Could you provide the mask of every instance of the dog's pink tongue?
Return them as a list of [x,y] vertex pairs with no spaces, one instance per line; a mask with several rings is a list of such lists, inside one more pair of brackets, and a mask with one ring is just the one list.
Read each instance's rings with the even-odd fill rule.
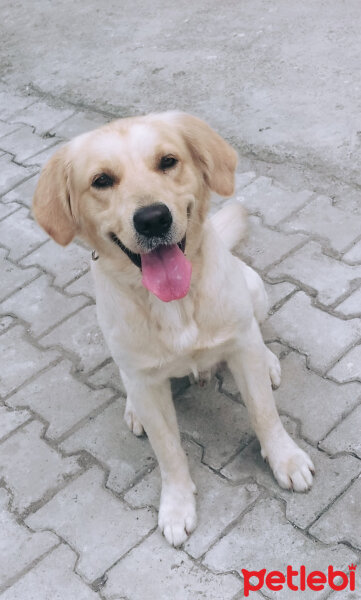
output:
[[183,298],[188,292],[190,285],[192,269],[191,263],[187,260],[183,253],[177,245],[161,246],[147,254],[141,255],[142,275],[142,283],[147,289],[163,301],[166,302]]

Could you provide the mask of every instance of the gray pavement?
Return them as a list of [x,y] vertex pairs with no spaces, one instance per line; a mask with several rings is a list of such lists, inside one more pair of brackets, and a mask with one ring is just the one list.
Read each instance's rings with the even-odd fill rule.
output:
[[[233,600],[244,597],[242,570],[285,570],[288,564],[326,571],[329,564],[348,573],[348,564],[360,562],[361,550],[361,216],[359,163],[360,157],[360,79],[359,60],[361,13],[358,1],[309,3],[252,1],[223,3],[222,7],[211,2],[166,4],[159,2],[109,2],[103,7],[91,1],[53,3],[35,0],[28,11],[23,2],[3,5],[0,87],[0,512],[0,600],[194,600]],[[275,396],[287,429],[311,455],[317,470],[314,486],[305,496],[280,490],[260,456],[244,406],[228,372],[220,372],[205,389],[177,382],[174,392],[182,437],[198,489],[198,528],[180,550],[169,547],[156,528],[160,480],[155,458],[146,438],[136,439],[123,423],[124,391],[96,321],[88,251],[79,241],[62,250],[33,221],[29,211],[39,169],[60,143],[116,116],[178,107],[204,117],[238,148],[240,156],[236,195],[243,200],[250,213],[250,234],[239,252],[264,278],[270,298],[270,315],[263,329],[266,341],[281,358],[283,381]],[[265,587],[249,598],[314,599],[314,591],[271,591]],[[328,585],[316,598],[361,599],[361,583],[358,573],[356,591],[333,592]]]
[[172,108],[179,108],[200,115],[223,131],[243,153],[270,161],[287,161],[295,164],[307,162],[323,172],[327,169],[342,180],[360,184],[361,135],[360,0],[324,0],[300,2],[293,0],[229,0],[221,4],[212,0],[167,2],[136,0],[109,0],[101,4],[96,0],[61,1],[33,0],[27,11],[25,2],[2,3],[2,80],[12,87],[103,110],[122,116]]

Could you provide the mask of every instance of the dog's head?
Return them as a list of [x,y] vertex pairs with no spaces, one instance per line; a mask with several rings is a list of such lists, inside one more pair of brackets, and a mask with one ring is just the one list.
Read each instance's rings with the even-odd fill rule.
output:
[[[34,197],[33,212],[40,225],[61,245],[66,245],[76,236],[83,238],[100,254],[117,260],[119,269],[142,269],[144,285],[163,300],[171,300],[185,295],[189,289],[190,273],[189,261],[184,257],[185,248],[190,261],[196,253],[200,243],[202,226],[207,212],[209,194],[211,190],[222,196],[231,196],[234,188],[234,175],[237,159],[235,151],[203,121],[184,113],[170,112],[119,120],[76,138],[58,150],[42,171]],[[163,289],[157,293],[158,286]]]

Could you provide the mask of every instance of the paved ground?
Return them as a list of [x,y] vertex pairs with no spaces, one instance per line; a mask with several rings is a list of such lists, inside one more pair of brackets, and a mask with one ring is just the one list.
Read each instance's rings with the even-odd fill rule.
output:
[[[270,296],[271,314],[264,328],[265,337],[282,359],[283,382],[275,397],[288,429],[311,454],[317,469],[314,488],[304,496],[279,490],[262,459],[250,429],[246,411],[229,375],[223,372],[205,389],[178,384],[175,391],[180,426],[198,487],[199,526],[181,550],[170,549],[155,527],[160,478],[148,440],[132,437],[123,421],[124,397],[118,376],[96,323],[88,250],[76,243],[64,250],[48,239],[28,215],[39,168],[61,140],[105,120],[104,114],[78,112],[65,104],[54,106],[32,96],[12,95],[3,90],[0,95],[4,118],[0,124],[1,201],[0,205],[1,277],[0,475],[1,540],[0,582],[3,600],[144,599],[241,598],[242,590],[241,569],[285,569],[287,564],[324,570],[330,564],[343,569],[358,561],[361,547],[360,489],[361,363],[361,211],[346,194],[343,203],[309,189],[290,189],[277,180],[250,170],[237,175],[237,191],[250,211],[250,238],[240,253],[264,276]],[[289,590],[277,594],[277,598],[288,598]],[[291,597],[309,598],[307,591]]]
[[359,0],[324,0],[300,2],[296,0],[228,0],[220,5],[213,0],[179,0],[175,2],[132,0],[108,0],[100,5],[98,0],[64,0],[60,1],[32,0],[30,12],[23,0],[2,3],[1,39],[2,45],[0,79],[16,89],[26,89],[74,103],[116,112],[120,116],[170,108],[180,108],[206,118],[232,139],[243,155],[247,153],[269,161],[306,162],[323,172],[331,166],[333,175],[360,184],[361,138],[361,72],[360,67],[361,21]]
[[[125,3],[128,20],[117,31],[116,5],[95,15],[91,2],[78,2],[76,14],[71,14],[67,1],[57,5],[43,1],[33,2],[31,15],[20,1],[5,8],[0,95],[0,513],[0,600],[195,600],[233,600],[244,597],[241,569],[285,570],[287,564],[325,571],[329,564],[348,573],[348,564],[359,563],[361,548],[361,209],[359,183],[359,61],[356,42],[360,31],[358,3],[313,3],[279,2],[272,10],[264,0],[230,3],[217,16],[207,1],[165,9],[161,20],[154,18],[164,4],[157,1],[140,19],[140,2]],[[243,199],[250,212],[250,238],[239,251],[264,277],[270,297],[270,316],[264,327],[264,337],[281,359],[284,381],[275,395],[287,429],[311,455],[318,469],[313,490],[304,496],[280,490],[260,457],[243,404],[228,373],[222,371],[205,390],[179,382],[174,387],[180,427],[198,489],[199,526],[182,549],[170,549],[156,528],[160,476],[148,440],[134,438],[123,423],[124,396],[122,386],[96,323],[88,250],[76,242],[64,250],[48,239],[30,218],[29,209],[39,170],[58,144],[115,116],[175,106],[187,109],[207,119],[241,151],[236,194]],[[250,598],[313,599],[316,593],[263,590]],[[361,599],[361,580],[355,591],[332,592],[328,586],[316,598],[351,600]],[[108,32],[109,52],[99,31]],[[316,7],[321,5],[328,18],[319,18]],[[242,19],[231,18],[242,3]],[[178,46],[171,43],[177,30]]]

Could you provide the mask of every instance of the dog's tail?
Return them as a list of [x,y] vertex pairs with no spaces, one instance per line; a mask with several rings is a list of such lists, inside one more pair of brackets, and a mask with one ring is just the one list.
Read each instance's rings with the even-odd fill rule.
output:
[[245,236],[247,231],[247,212],[244,206],[238,201],[233,201],[228,203],[217,212],[211,216],[211,221],[213,226],[225,245],[230,250],[234,248]]

